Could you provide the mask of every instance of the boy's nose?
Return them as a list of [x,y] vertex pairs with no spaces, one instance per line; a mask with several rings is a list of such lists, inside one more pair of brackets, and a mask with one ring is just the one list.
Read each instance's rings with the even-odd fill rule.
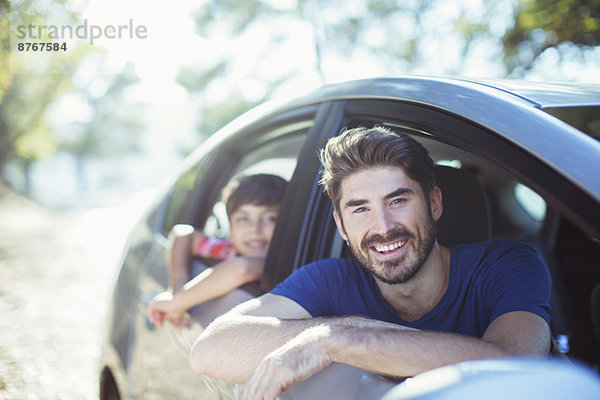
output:
[[263,227],[263,224],[261,220],[260,219],[258,220],[252,221],[250,228],[254,231],[261,231]]

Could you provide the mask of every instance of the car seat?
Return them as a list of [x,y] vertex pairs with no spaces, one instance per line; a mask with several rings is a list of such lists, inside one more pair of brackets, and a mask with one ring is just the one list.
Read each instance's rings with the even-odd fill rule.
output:
[[438,242],[446,247],[462,243],[469,243],[487,240],[491,239],[491,213],[486,193],[474,174],[467,170],[440,165],[435,165],[434,172],[436,182],[442,191],[443,211],[441,218],[437,221],[437,234]]
[[[490,208],[485,191],[473,173],[464,169],[459,169],[442,165],[434,165],[434,172],[435,179],[442,192],[443,210],[442,217],[436,222],[437,238],[439,243],[445,246],[451,246],[462,243],[469,243],[490,240],[492,236],[491,231],[491,215]],[[341,248],[341,257],[345,258],[352,257],[349,247],[339,239]]]

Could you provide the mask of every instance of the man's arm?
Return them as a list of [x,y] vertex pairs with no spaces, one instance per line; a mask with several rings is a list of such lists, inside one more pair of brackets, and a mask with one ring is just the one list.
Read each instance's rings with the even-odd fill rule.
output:
[[294,383],[307,378],[333,362],[343,363],[385,375],[401,377],[410,376],[434,368],[462,361],[522,354],[547,354],[549,346],[549,331],[547,323],[541,318],[528,312],[515,312],[506,314],[493,321],[482,339],[455,334],[413,330],[393,324],[356,317],[313,318],[298,304],[283,297],[268,294],[262,297],[243,304],[215,321],[199,338],[192,350],[191,363],[194,371],[232,382],[243,383],[249,378],[246,389],[248,399],[258,394],[273,398]]
[[512,312],[497,318],[490,326],[482,339],[457,334],[407,329],[393,325],[354,317],[343,318],[341,322],[336,318],[327,323],[307,329],[265,357],[246,385],[243,399],[273,399],[296,382],[308,378],[332,362],[342,363],[384,375],[399,377],[411,376],[435,368],[463,361],[518,355],[547,355],[549,348],[549,329],[546,321],[536,315],[526,312]]
[[212,376],[229,382],[244,383],[252,374],[265,356],[315,323],[310,314],[295,302],[284,297],[270,294],[266,294],[258,298],[253,299],[241,304],[211,323],[201,334],[192,348],[190,355],[190,363],[193,370],[200,374]]

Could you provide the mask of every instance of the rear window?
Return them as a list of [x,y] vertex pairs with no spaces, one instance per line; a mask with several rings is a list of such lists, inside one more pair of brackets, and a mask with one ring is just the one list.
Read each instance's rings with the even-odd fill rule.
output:
[[542,110],[567,123],[591,137],[599,141],[600,141],[600,106],[586,106],[582,107],[567,107],[547,108]]

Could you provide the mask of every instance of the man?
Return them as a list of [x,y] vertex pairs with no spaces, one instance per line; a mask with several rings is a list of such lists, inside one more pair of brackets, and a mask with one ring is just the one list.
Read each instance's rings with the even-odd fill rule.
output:
[[442,195],[433,178],[433,163],[426,150],[410,137],[376,127],[349,130],[330,140],[320,155],[324,167],[321,183],[334,205],[334,217],[340,234],[348,243],[356,260],[329,259],[315,262],[299,269],[270,293],[241,305],[215,321],[197,340],[190,357],[192,368],[197,372],[232,382],[245,383],[245,399],[273,399],[296,382],[307,378],[333,362],[343,363],[384,375],[404,377],[460,361],[516,355],[547,355],[550,347],[549,306],[550,281],[547,269],[535,251],[528,246],[503,240],[444,248],[436,242],[434,225],[442,213]]

